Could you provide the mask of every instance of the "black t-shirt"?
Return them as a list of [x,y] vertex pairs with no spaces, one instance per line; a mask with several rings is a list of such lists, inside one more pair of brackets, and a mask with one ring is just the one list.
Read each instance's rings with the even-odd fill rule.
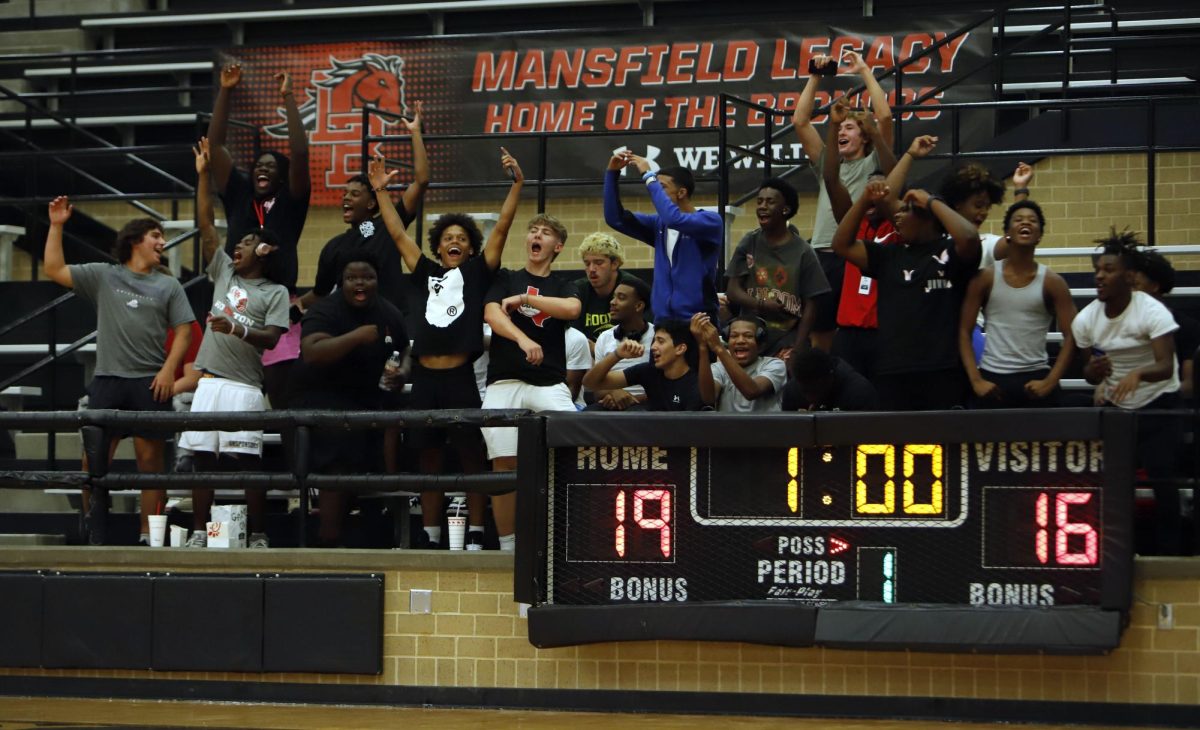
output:
[[279,238],[279,250],[272,255],[281,257],[276,281],[293,290],[297,282],[298,270],[297,247],[305,222],[309,206],[308,198],[296,198],[291,196],[286,184],[280,189],[270,210],[264,212],[261,225],[259,220],[253,185],[248,174],[235,168],[231,172],[224,190],[220,196],[223,203],[228,226],[225,250],[231,256],[236,245],[248,232],[264,226]]
[[1175,309],[1170,309],[1171,313],[1179,327],[1174,333],[1177,360],[1180,365],[1186,360],[1192,358],[1200,346],[1200,321]]
[[798,380],[788,380],[783,390],[781,407],[782,411],[814,410],[819,411],[870,411],[879,409],[879,401],[875,389],[868,380],[840,358],[833,357],[834,371],[833,369],[834,384],[828,396],[820,403],[814,404],[804,397]]
[[414,356],[468,353],[474,361],[483,351],[483,319],[484,299],[492,283],[493,273],[482,255],[468,259],[456,268],[449,269],[422,255],[412,274],[412,285],[419,297],[420,307],[413,318],[417,321],[413,351]]
[[340,294],[321,299],[308,309],[302,321],[302,338],[317,333],[327,333],[336,337],[347,333],[363,325],[376,324],[381,336],[371,345],[357,347],[339,361],[322,366],[302,363],[296,382],[300,402],[305,404],[307,395],[314,404],[343,400],[351,407],[374,408],[383,401],[383,393],[378,386],[384,364],[393,351],[405,352],[409,344],[400,311],[380,296],[372,306],[364,308],[352,307]]
[[406,295],[401,256],[381,217],[377,216],[330,239],[320,251],[313,291],[323,297],[329,295],[340,283],[341,272],[337,270],[338,258],[345,251],[361,247],[369,252],[379,265],[377,270],[379,294],[403,312],[406,308]]
[[701,397],[698,384],[698,375],[694,369],[690,369],[680,378],[673,380],[669,379],[653,363],[647,362],[631,366],[622,371],[625,376],[628,385],[641,385],[645,390],[647,398],[645,405],[649,411],[702,411],[706,406]]
[[880,375],[948,369],[961,366],[957,344],[957,335],[961,303],[968,281],[977,270],[978,260],[964,261],[956,254],[953,240],[947,235],[936,241],[906,245],[886,245],[865,241],[869,267],[862,274],[875,278],[878,285],[879,357],[876,370]]
[[[566,371],[565,330],[570,326],[570,322],[553,318],[531,307],[520,307],[511,313],[511,319],[522,332],[543,347],[543,362],[538,366],[531,365],[517,343],[499,335],[493,334],[489,352],[490,358],[487,377],[488,384],[501,380],[514,379],[538,386],[552,385],[565,382]],[[553,273],[547,277],[536,276],[523,269],[514,271],[501,268],[485,298],[485,303],[500,302],[506,297],[516,294],[527,294],[563,298],[579,296],[573,283]]]
[[[610,308],[613,292],[606,296],[598,295],[586,277],[582,277],[573,282],[581,298],[581,313],[572,326],[584,333],[588,339],[594,342],[598,339],[599,335],[613,326],[610,320]],[[641,280],[638,277],[623,271],[618,271],[618,284]],[[646,310],[642,313],[646,321],[653,321],[653,315],[649,308],[651,303],[646,301]]]

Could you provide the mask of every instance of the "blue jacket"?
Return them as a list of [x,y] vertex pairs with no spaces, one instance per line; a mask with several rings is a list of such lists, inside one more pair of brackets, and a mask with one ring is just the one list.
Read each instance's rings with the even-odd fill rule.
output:
[[[720,215],[711,211],[682,212],[668,197],[659,182],[653,178],[646,184],[657,214],[634,213],[624,209],[619,198],[618,171],[607,170],[604,182],[604,213],[606,223],[616,231],[654,246],[654,277],[652,289],[652,308],[657,318],[672,318],[688,320],[697,312],[707,312],[715,323],[717,314],[716,267],[723,240],[724,228]],[[667,254],[668,229],[677,231],[678,236],[671,258]]]

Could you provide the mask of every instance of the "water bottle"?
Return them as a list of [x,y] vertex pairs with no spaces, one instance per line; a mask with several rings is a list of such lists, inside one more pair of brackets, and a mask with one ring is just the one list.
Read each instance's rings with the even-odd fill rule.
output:
[[379,383],[379,389],[390,392],[392,388],[389,381],[395,377],[399,372],[401,367],[401,355],[399,351],[393,351],[384,366]]

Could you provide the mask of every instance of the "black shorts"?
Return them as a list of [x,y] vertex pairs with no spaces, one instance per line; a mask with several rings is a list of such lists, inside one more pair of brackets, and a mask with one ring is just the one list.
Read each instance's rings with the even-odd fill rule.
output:
[[814,297],[813,301],[817,307],[816,316],[812,331],[822,333],[835,331],[838,327],[837,322],[837,315],[844,275],[845,265],[845,260],[833,253],[830,248],[816,249],[819,262],[831,288],[829,292]]
[[[162,411],[169,412],[173,410],[172,401],[161,402],[155,401],[151,387],[154,376],[135,378],[101,375],[96,375],[88,388],[88,408],[92,410],[109,409],[135,411]],[[140,438],[160,441],[168,439],[171,431],[135,428],[128,428],[119,430],[109,429],[110,437],[122,438],[130,435]]]
[[[414,361],[411,373],[412,387],[407,408],[411,410],[478,409],[482,407],[472,363],[467,363],[454,368],[442,369],[428,369]],[[409,428],[405,432],[406,443],[415,448],[440,448],[448,442],[458,448],[482,445],[482,436],[479,426],[462,424],[443,428]]]
[[1047,397],[1039,399],[1030,397],[1025,391],[1025,386],[1029,381],[1044,379],[1049,375],[1051,369],[1047,367],[1032,371],[1009,373],[996,373],[980,369],[980,373],[983,378],[996,384],[1002,392],[1002,400],[990,399],[980,399],[971,393],[971,403],[973,408],[982,409],[1005,408],[1029,408],[1056,407],[1060,405],[1061,397],[1061,389],[1057,386]]

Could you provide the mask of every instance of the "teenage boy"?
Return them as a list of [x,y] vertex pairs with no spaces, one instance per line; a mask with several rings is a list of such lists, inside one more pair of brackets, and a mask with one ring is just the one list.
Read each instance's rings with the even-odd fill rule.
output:
[[[620,269],[624,262],[623,248],[616,238],[604,232],[594,232],[584,238],[579,250],[584,267],[585,276],[575,281],[575,286],[580,293],[582,309],[581,315],[573,324],[574,328],[584,333],[593,346],[602,334],[614,325],[610,320],[610,304],[618,283],[638,281],[645,285],[641,279]],[[647,308],[645,315],[648,319],[652,318]]]
[[[210,317],[194,366],[201,373],[190,412],[255,412],[264,410],[262,350],[272,348],[289,325],[287,288],[273,280],[274,235],[264,229],[246,234],[229,257],[221,248],[215,227],[209,179],[209,141],[203,137],[194,151],[197,175],[197,215],[204,258],[208,262],[207,273],[215,286]],[[191,452],[198,471],[243,471],[256,469],[262,454],[262,429],[228,431],[183,431],[178,446]],[[267,548],[269,543],[263,523],[266,503],[265,490],[247,490],[249,548]],[[213,489],[193,489],[193,532],[187,547],[206,547],[207,529],[214,494]]]
[[[1168,309],[1150,295],[1134,289],[1140,242],[1130,230],[1119,234],[1113,228],[1110,237],[1096,241],[1102,247],[1093,258],[1097,298],[1078,313],[1071,327],[1087,381],[1098,386],[1095,398],[1098,405],[1108,405],[1130,410],[1176,408],[1180,402],[1174,335],[1178,325]],[[1138,460],[1153,480],[1171,477],[1181,434],[1177,418],[1147,416],[1138,419],[1137,438]],[[1178,489],[1170,484],[1154,486],[1155,510],[1154,541],[1158,554],[1178,555],[1181,548],[1182,522]]]
[[[687,320],[696,312],[705,312],[715,319],[717,315],[716,267],[722,246],[724,231],[722,217],[715,212],[696,209],[692,201],[695,184],[692,172],[682,167],[670,167],[652,171],[649,161],[626,150],[611,156],[604,180],[604,214],[606,223],[617,231],[653,246],[655,251],[652,309],[657,317]],[[651,214],[629,212],[620,202],[618,175],[625,166],[636,169],[641,176],[656,212]]]
[[784,388],[781,406],[783,411],[871,411],[880,409],[877,393],[869,381],[844,361],[817,348],[811,348],[792,359],[792,377]]
[[[408,406],[414,410],[475,409],[482,407],[472,364],[484,353],[483,316],[486,295],[493,282],[519,202],[524,178],[518,162],[502,147],[501,164],[513,180],[497,221],[486,243],[473,217],[455,212],[441,216],[430,229],[428,243],[434,258],[423,256],[419,245],[406,233],[404,220],[392,203],[386,187],[391,177],[380,156],[369,163],[370,182],[386,227],[403,262],[412,274],[423,305],[414,336],[411,398]],[[423,474],[441,474],[444,448],[448,442],[456,448],[463,471],[471,475],[487,469],[479,427],[458,426],[447,429],[412,429],[408,435],[409,443],[419,450],[419,466]],[[420,547],[441,548],[442,492],[427,491],[421,493],[423,532],[415,543]],[[467,549],[482,550],[487,496],[473,491],[468,494],[468,532],[465,539]],[[410,125],[418,135],[420,128]]]
[[718,411],[728,412],[755,413],[779,411],[782,392],[787,379],[787,367],[783,359],[760,355],[760,350],[767,337],[765,322],[760,319],[740,314],[729,322],[725,334],[726,344],[722,344],[715,328],[702,328],[703,339],[698,333],[702,357],[706,351],[714,353],[718,361],[711,365],[708,377],[702,372],[700,376],[701,391],[707,400],[715,401]]
[[1175,286],[1175,269],[1166,257],[1152,249],[1142,250],[1138,259],[1134,285],[1137,290],[1147,293],[1169,308],[1179,327],[1174,336],[1177,362],[1179,367],[1180,393],[1184,399],[1190,401],[1193,395],[1193,385],[1194,359],[1200,346],[1200,322],[1176,308],[1171,308],[1164,299]]
[[[646,320],[645,313],[651,294],[649,285],[638,279],[616,285],[610,306],[610,317],[613,327],[600,334],[595,346],[595,359],[598,361],[615,352],[619,343],[628,340],[638,343],[642,348],[643,354],[637,358],[622,359],[613,366],[613,370],[620,371],[639,363],[648,362],[654,335],[654,325]],[[646,400],[645,389],[641,386],[629,386],[621,388],[593,391],[594,403],[588,408],[595,410],[624,411],[640,407]]]
[[[525,266],[518,270],[500,270],[485,299],[484,318],[492,330],[486,392],[481,406],[486,409],[529,409],[535,411],[577,411],[566,383],[566,329],[582,310],[578,292],[573,283],[552,273],[551,266],[566,242],[567,230],[556,218],[540,213],[530,221],[527,229]],[[488,427],[483,433],[494,471],[512,471],[516,469],[517,433],[516,427]],[[492,497],[493,512],[502,550],[515,550],[516,493],[510,493]]]
[[[823,78],[821,73],[811,74],[800,96],[793,117],[793,125],[801,145],[817,173],[821,174],[826,162],[826,156],[836,154],[839,161],[838,176],[853,200],[860,196],[872,171],[881,170],[887,175],[895,164],[889,141],[892,136],[892,114],[885,94],[870,68],[858,53],[848,50],[838,59],[822,55],[815,56],[812,63],[819,71],[842,63],[847,65],[849,73],[857,74],[864,81],[871,103],[871,112],[875,118],[874,123],[865,111],[830,123],[830,141],[827,145],[813,126],[812,117],[816,95]],[[820,185],[811,244],[816,251],[827,279],[835,292],[840,291],[843,263],[830,249],[838,222],[826,186]],[[838,297],[831,295],[819,298],[812,339],[814,345],[830,351],[836,326]]]
[[[161,225],[152,219],[132,219],[118,233],[114,252],[119,264],[66,265],[63,250],[63,228],[74,210],[66,196],[59,196],[49,203],[49,228],[43,256],[44,271],[51,280],[78,293],[97,309],[97,360],[92,383],[88,386],[89,408],[169,412],[176,369],[180,367],[191,342],[191,324],[195,318],[179,281],[158,271],[165,242]],[[164,437],[161,431],[133,429],[135,456],[139,473],[161,473],[164,468]],[[140,542],[148,544],[148,515],[157,513],[165,501],[165,490],[142,490]],[[90,539],[103,544],[103,525],[88,523]],[[171,349],[164,357],[163,341],[169,328],[175,331]],[[119,437],[111,440],[109,456],[115,451]]]
[[[1041,208],[1035,202],[1027,200],[1010,205],[1004,219],[1007,256],[979,272],[968,285],[960,318],[959,335],[960,358],[974,392],[975,404],[980,407],[1042,407],[1059,405],[1058,384],[1069,366],[1074,352],[1071,324],[1077,312],[1065,280],[1035,259],[1036,248],[1043,236],[1045,222]],[[1053,319],[1057,319],[1065,339],[1051,370],[1048,361],[1045,336]],[[987,321],[987,345],[977,367],[973,345],[973,333],[981,309]]]
[[[614,351],[598,361],[585,377],[584,385],[594,390],[609,390],[636,385],[642,386],[646,394],[645,409],[651,411],[692,411],[703,410],[711,406],[712,399],[702,398],[697,373],[703,349],[699,347],[689,322],[668,318],[657,321],[650,351],[651,361],[632,365],[620,371],[612,371],[620,360],[640,358],[644,353],[643,345],[630,339],[622,340]],[[694,317],[707,319],[705,314],[697,313]]]
[[756,198],[756,210],[759,228],[747,233],[736,247],[727,272],[727,293],[731,303],[740,307],[743,314],[761,317],[767,325],[763,353],[786,359],[796,348],[805,349],[817,314],[815,303],[817,297],[831,291],[814,249],[788,223],[798,210],[798,194],[790,184],[780,178],[772,178],[761,183]]

